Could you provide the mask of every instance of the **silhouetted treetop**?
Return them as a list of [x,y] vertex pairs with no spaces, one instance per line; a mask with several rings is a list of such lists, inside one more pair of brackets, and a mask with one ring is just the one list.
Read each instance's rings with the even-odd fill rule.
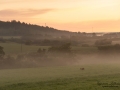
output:
[[53,28],[52,27],[44,26],[36,25],[28,23],[30,24],[27,24],[27,23],[14,20],[10,20],[12,21],[0,21],[0,35],[16,35],[14,36],[19,35],[19,36],[23,35],[21,36],[26,35],[31,35],[35,34],[33,35],[44,33],[44,34],[47,33],[69,33],[69,31],[64,31]]

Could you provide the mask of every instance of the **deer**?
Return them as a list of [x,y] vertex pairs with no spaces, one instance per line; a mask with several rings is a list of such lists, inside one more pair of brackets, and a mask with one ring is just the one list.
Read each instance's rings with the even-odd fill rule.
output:
[[80,70],[84,70],[84,68],[80,68]]

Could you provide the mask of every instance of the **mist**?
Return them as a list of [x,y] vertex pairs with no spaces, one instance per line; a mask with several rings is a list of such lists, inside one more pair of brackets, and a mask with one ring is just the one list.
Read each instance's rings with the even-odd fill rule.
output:
[[0,64],[0,69],[4,69],[17,68],[25,68],[42,67],[48,67],[65,66],[74,66],[76,65],[80,67],[82,66],[91,65],[109,65],[114,64],[112,65],[119,64],[120,64],[120,62],[119,57],[120,59],[119,53],[96,53],[88,54],[68,53],[46,53],[41,55],[37,53],[28,53],[30,54],[25,54],[17,55],[17,57],[15,58],[11,56],[8,56],[2,60],[0,60],[1,64],[0,62],[1,66]]

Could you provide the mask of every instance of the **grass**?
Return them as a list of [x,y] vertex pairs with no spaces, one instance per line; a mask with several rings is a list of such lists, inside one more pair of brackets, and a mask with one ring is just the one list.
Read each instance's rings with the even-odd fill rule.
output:
[[[21,53],[21,44],[9,42],[5,43],[0,43],[0,46],[4,47],[4,50],[6,54],[17,54]],[[22,44],[22,53],[35,52],[40,48],[48,49],[50,47],[48,46],[42,46],[30,45],[26,45]],[[93,53],[97,52],[97,48],[95,47],[84,47],[72,46],[72,50],[75,52],[84,53]]]
[[[99,64],[83,65],[65,66],[59,66],[34,68],[30,68],[12,69],[1,69],[0,72],[0,90],[42,90],[120,90],[120,71],[119,73],[120,68],[119,63],[115,64]],[[14,54],[21,53],[21,44],[13,43],[0,43],[0,46],[3,46],[6,54]],[[93,47],[72,47],[72,50],[76,52],[86,53],[87,52],[91,53],[92,52],[96,52],[97,50],[97,48]],[[23,45],[23,51],[24,53],[31,52],[35,52],[39,49],[37,48],[47,48],[45,49],[49,48],[45,46],[32,46]],[[85,68],[85,70],[80,70],[81,66]],[[106,86],[108,87],[103,87]],[[117,86],[119,87],[114,87]]]
[[120,44],[120,43],[119,39],[118,41],[112,41],[112,44]]
[[87,53],[96,53],[98,51],[97,47],[85,47],[73,46],[72,49],[74,52],[78,52],[82,54]]
[[[38,90],[118,90],[120,89],[120,74],[119,69],[120,71],[120,67],[117,63],[116,65],[110,64],[99,64],[97,65],[85,65],[71,66],[47,67],[35,68],[17,69],[12,69],[0,70],[0,90]],[[80,67],[84,67],[85,69],[84,71],[80,70]],[[110,85],[106,85],[107,84],[110,84],[114,86],[119,86],[117,87],[111,87]],[[108,86],[109,87],[102,87],[105,86],[105,85]],[[118,82],[119,84],[117,84]]]
[[20,36],[0,36],[1,37],[4,39],[6,39],[17,38],[18,39],[22,37]]
[[[21,44],[9,42],[10,43],[0,43],[0,46],[4,47],[4,50],[6,54],[17,54],[21,53]],[[26,45],[22,44],[22,53],[35,52],[40,48],[46,48],[47,50],[48,46],[40,46],[30,45]]]

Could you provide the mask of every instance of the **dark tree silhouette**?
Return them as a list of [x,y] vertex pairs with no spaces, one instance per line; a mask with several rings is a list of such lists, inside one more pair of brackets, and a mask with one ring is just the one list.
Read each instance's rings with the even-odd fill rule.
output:
[[95,43],[96,46],[107,45],[111,45],[112,44],[112,40],[104,39],[102,40],[97,40]]
[[49,51],[58,52],[67,52],[67,53],[71,51],[71,46],[70,48],[71,44],[69,43],[65,43],[67,44],[64,44],[60,46],[55,46],[57,47],[53,46],[49,48]]
[[71,32],[67,31],[63,31],[55,29],[56,28],[48,27],[49,26],[46,27],[38,25],[28,24],[27,23],[14,20],[10,21],[5,21],[7,22],[3,21],[0,21],[0,35],[5,36],[19,36],[34,35],[38,35],[43,33],[44,34],[52,33],[50,34],[58,33],[56,34],[62,33],[60,34],[64,33],[68,33],[68,34]]
[[3,47],[0,46],[0,59],[2,59],[4,57],[5,53],[3,50]]

